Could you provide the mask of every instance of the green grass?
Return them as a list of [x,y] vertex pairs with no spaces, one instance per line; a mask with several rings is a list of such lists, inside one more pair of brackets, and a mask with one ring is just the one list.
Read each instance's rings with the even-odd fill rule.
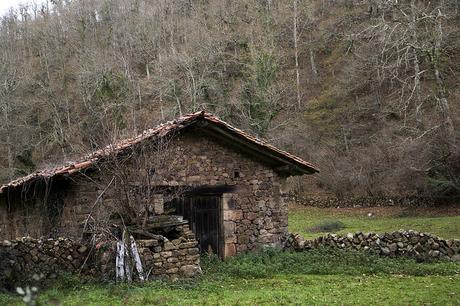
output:
[[[63,301],[63,305],[234,305],[238,304],[249,305],[282,305],[293,304],[362,305],[420,305],[424,304],[437,305],[457,305],[460,301],[458,292],[460,292],[459,279],[434,276],[426,277],[404,277],[396,276],[386,277],[364,276],[313,275],[313,276],[301,275],[297,276],[279,276],[268,279],[245,280],[239,279],[228,279],[219,283],[204,281],[192,289],[176,288],[161,284],[152,284],[142,287],[127,287],[115,286],[107,288],[103,287],[86,287],[74,292],[68,292],[63,297],[61,292],[48,292],[47,296],[58,296],[57,300]],[[41,301],[47,301],[45,296]]]
[[[460,305],[460,264],[444,261],[425,263],[417,263],[413,260],[405,258],[392,259],[359,252],[325,248],[306,252],[294,253],[267,250],[243,255],[221,262],[215,259],[203,258],[203,275],[196,279],[174,283],[158,281],[150,282],[144,285],[104,284],[82,281],[74,277],[62,277],[47,290],[40,290],[39,305],[50,305],[58,300],[63,305],[259,305],[313,304],[328,305],[367,305],[371,304],[386,305]],[[420,212],[411,216],[406,212],[396,209],[374,209],[375,217],[367,218],[367,209],[325,209],[297,206],[290,209],[290,231],[302,233],[306,238],[312,238],[325,233],[310,233],[308,229],[325,222],[335,220],[343,222],[346,228],[338,233],[361,231],[384,232],[398,230],[402,228],[430,232],[445,238],[460,238],[460,216],[442,216],[430,217],[430,213]],[[0,294],[0,305],[19,305],[21,300],[15,295]]]
[[289,230],[300,234],[307,238],[313,238],[325,235],[323,232],[312,232],[308,230],[323,222],[332,221],[340,221],[346,225],[344,229],[336,232],[340,234],[359,231],[368,232],[375,232],[379,233],[395,231],[402,229],[410,230],[409,229],[431,233],[446,239],[460,239],[460,216],[429,216],[429,212],[423,215],[408,216],[406,212],[396,211],[387,212],[383,209],[381,214],[377,213],[373,218],[368,217],[365,209],[325,209],[313,207],[299,206],[295,206],[290,208],[289,221]]
[[[231,305],[240,304],[249,305],[262,304],[272,305],[301,304],[354,305],[358,304],[411,305],[429,304],[434,305],[458,305],[460,301],[460,264],[449,262],[418,263],[409,259],[396,259],[382,258],[357,252],[345,252],[341,250],[321,249],[313,251],[300,253],[292,253],[268,250],[236,257],[224,262],[205,258],[203,262],[204,275],[192,280],[173,283],[157,281],[142,285],[127,285],[84,283],[72,277],[59,280],[52,288],[41,292],[39,303],[46,305],[53,301],[59,301],[64,305]],[[14,305],[19,303],[18,298],[2,294],[0,298],[0,305]]]

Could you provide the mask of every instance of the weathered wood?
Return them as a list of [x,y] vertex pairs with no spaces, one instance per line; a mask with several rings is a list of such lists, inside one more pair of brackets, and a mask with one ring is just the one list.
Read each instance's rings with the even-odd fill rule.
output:
[[138,250],[137,245],[133,236],[129,234],[127,230],[124,230],[123,233],[122,240],[117,242],[116,265],[116,281],[125,281],[131,282],[133,278],[133,266],[135,266],[139,279],[141,282],[145,281],[145,275],[143,269],[142,264]]
[[123,243],[125,247],[125,271],[126,279],[128,282],[132,282],[132,263],[131,256],[129,251],[129,247],[126,247],[130,245],[129,242],[129,236],[127,231],[125,229],[123,232]]
[[138,229],[140,230],[131,230],[131,233],[143,236],[154,239],[160,241],[164,240],[164,236],[160,235],[153,234],[147,231]]
[[138,275],[140,281],[143,282],[145,279],[142,265],[140,257],[138,251],[136,243],[133,237],[134,236],[130,236],[131,247],[131,251],[132,255],[135,265]]
[[117,244],[116,263],[116,280],[119,281],[124,281],[125,277],[125,269],[124,262],[125,246],[123,242],[124,241],[118,241]]

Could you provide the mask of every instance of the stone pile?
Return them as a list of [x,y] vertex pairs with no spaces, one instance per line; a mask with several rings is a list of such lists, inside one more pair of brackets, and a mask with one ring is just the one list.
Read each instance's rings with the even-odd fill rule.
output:
[[200,260],[200,252],[197,241],[194,234],[190,229],[188,224],[176,226],[175,230],[179,233],[179,237],[175,239],[169,240],[165,237],[163,239],[139,240],[139,252],[143,262],[146,271],[150,271],[151,276],[156,277],[166,277],[172,279],[176,279],[179,277],[192,277],[201,273]]
[[321,247],[334,247],[342,249],[346,249],[370,251],[385,256],[402,256],[411,257],[420,260],[424,260],[442,258],[450,258],[454,260],[460,260],[460,240],[445,240],[428,233],[424,233],[411,230],[402,230],[395,232],[382,234],[357,232],[344,235],[328,234],[325,236],[317,238],[313,240],[304,240],[299,234],[290,234],[287,239],[285,245],[285,249],[300,251]]
[[49,239],[34,239],[29,237],[25,237],[17,240],[5,240],[0,242],[0,287],[11,285],[17,282],[29,279],[35,276],[50,278],[56,277],[58,273],[67,272],[76,272],[83,268],[88,269],[88,266],[83,267],[89,251],[87,246],[77,242],[65,238]]
[[[201,273],[200,260],[200,252],[198,248],[198,243],[193,233],[189,228],[188,224],[175,226],[175,231],[179,233],[179,237],[171,240],[161,235],[158,239],[136,240],[144,272],[147,276],[147,279],[164,278],[174,280],[180,277],[192,277]],[[96,260],[100,274],[104,280],[115,279],[115,241],[97,245]]]

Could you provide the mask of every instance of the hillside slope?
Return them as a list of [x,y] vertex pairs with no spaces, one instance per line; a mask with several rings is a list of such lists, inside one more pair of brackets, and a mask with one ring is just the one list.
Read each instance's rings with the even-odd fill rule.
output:
[[[460,10],[458,1],[401,1],[383,0],[363,1],[349,0],[215,1],[76,0],[72,1],[53,1],[46,7],[25,6],[1,19],[0,34],[0,183],[34,170],[67,160],[114,140],[133,134],[179,115],[203,109],[212,112],[233,124],[269,140],[275,144],[317,164],[322,171],[317,177],[317,186],[341,196],[356,195],[401,195],[412,194],[441,197],[455,197],[460,193],[460,155],[459,151],[460,97]],[[300,193],[309,185],[296,181]]]

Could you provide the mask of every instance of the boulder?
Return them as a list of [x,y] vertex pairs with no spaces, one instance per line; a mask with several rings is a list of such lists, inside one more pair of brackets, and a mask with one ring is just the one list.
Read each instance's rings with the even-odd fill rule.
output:
[[193,277],[202,273],[200,266],[194,265],[185,265],[180,268],[180,272],[183,276],[188,277]]

